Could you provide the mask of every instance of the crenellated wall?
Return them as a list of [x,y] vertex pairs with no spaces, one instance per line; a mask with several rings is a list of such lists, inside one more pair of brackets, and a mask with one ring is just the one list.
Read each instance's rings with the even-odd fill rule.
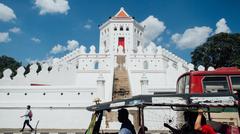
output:
[[143,75],[148,79],[148,85],[146,88],[150,89],[146,93],[160,92],[167,89],[168,90],[175,91],[177,77],[190,70],[193,70],[193,65],[189,64],[185,61],[179,57],[165,49],[160,46],[156,47],[156,46],[152,41],[149,46],[143,49],[142,46],[138,46],[136,52],[128,54],[123,52],[123,50],[120,45],[116,54],[102,53],[96,53],[94,45],[90,47],[90,50],[87,54],[86,50],[86,46],[82,46],[68,54],[59,59],[55,59],[53,65],[51,65],[52,69],[48,72],[49,65],[45,64],[41,65],[42,69],[39,73],[36,73],[37,65],[33,64],[30,68],[30,73],[23,75],[25,71],[24,67],[20,67],[17,71],[17,75],[11,79],[10,76],[12,71],[8,69],[4,71],[4,77],[0,81],[0,85],[9,85],[14,86],[18,85],[27,86],[35,85],[52,86],[78,86],[82,88],[88,88],[94,86],[98,86],[96,82],[99,75],[103,75],[105,79],[106,100],[111,100],[112,95],[113,71],[117,65],[116,60],[116,55],[126,55],[126,62],[124,65],[128,71],[131,89],[135,90],[132,95],[137,95],[143,93],[138,89],[141,89],[141,79]]
[[[49,66],[45,64],[41,65],[42,69],[39,73],[36,73],[37,65],[33,64],[30,68],[30,73],[24,76],[25,69],[21,66],[17,71],[17,75],[11,79],[10,76],[12,72],[9,68],[3,72],[4,76],[0,81],[0,128],[20,128],[24,119],[18,117],[24,114],[26,105],[31,105],[34,114],[32,124],[36,124],[37,121],[40,120],[39,128],[62,128],[71,129],[75,128],[82,129],[86,128],[92,115],[86,110],[86,106],[92,105],[94,104],[93,99],[99,98],[103,101],[109,100],[111,92],[104,94],[106,86],[108,88],[112,85],[110,80],[105,81],[105,80],[111,78],[111,71],[93,70],[81,71],[71,64],[52,65],[52,70],[48,71]],[[58,120],[60,122],[54,122]]]
[[[18,68],[17,71],[17,75],[15,76],[11,79],[10,77],[12,73],[12,72],[10,69],[6,69],[3,73],[3,77],[4,78],[0,79],[0,85],[9,85],[13,86],[18,85],[25,86],[29,86],[37,84],[38,85],[52,86],[55,85],[75,85],[75,81],[77,74],[77,68],[71,65],[65,65],[51,66],[52,68],[49,72],[48,69],[49,66],[46,64],[41,65],[42,70],[38,73],[36,72],[38,68],[37,64],[34,64],[30,66],[30,71],[28,74],[24,75],[25,70],[23,66]],[[68,79],[65,78],[67,77]]]

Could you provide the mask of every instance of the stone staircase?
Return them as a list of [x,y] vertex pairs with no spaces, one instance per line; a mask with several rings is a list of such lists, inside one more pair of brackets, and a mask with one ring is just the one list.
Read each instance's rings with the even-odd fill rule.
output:
[[118,55],[117,58],[117,62],[118,66],[114,69],[114,74],[113,91],[112,100],[127,98],[130,98],[131,96],[131,92],[128,75],[128,72],[124,66],[125,60],[125,56],[121,55]]
[[[118,55],[117,58],[117,62],[118,66],[114,69],[114,74],[113,89],[112,100],[122,99],[126,98],[130,98],[131,96],[131,92],[129,80],[128,76],[128,72],[124,66],[125,62],[125,56],[121,55]],[[112,111],[110,112],[105,112],[106,122],[106,128],[108,128],[108,124],[111,122],[115,122],[119,120],[117,119],[118,113],[113,111]],[[138,119],[136,111],[134,111],[130,110],[129,113],[133,115],[135,119],[133,123],[135,125],[133,126],[138,126]]]

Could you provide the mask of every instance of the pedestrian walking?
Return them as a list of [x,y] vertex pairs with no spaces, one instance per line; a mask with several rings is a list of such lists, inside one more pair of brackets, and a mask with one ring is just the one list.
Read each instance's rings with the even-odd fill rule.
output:
[[29,105],[27,105],[27,109],[24,115],[20,116],[22,117],[20,118],[25,117],[25,120],[23,124],[23,128],[19,131],[22,132],[23,132],[26,125],[27,125],[31,128],[31,132],[34,130],[30,124],[29,124],[32,119],[32,115],[31,106]]

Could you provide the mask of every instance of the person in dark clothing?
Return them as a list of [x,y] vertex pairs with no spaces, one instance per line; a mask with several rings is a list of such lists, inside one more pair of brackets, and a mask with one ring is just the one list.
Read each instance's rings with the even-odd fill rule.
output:
[[134,127],[130,120],[129,121],[128,116],[129,114],[127,109],[120,109],[118,112],[118,118],[119,122],[123,123],[122,124],[120,129],[119,134],[136,134]]
[[31,129],[32,132],[34,129],[32,127],[29,123],[30,119],[31,120],[30,116],[31,110],[30,111],[31,106],[29,105],[27,105],[27,109],[25,114],[22,116],[21,115],[21,119],[23,117],[25,117],[25,122],[24,120],[23,128],[19,131],[22,132],[23,132],[26,125],[28,125]]

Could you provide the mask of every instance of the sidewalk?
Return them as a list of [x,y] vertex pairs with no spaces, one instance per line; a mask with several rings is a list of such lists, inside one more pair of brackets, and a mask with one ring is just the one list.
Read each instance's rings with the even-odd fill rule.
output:
[[[85,130],[83,129],[38,129],[36,134],[84,134],[85,132]],[[14,128],[0,128],[0,134],[34,134],[35,132],[36,131],[30,132],[30,129],[25,129],[24,132],[19,132],[21,128],[15,129],[17,128],[12,129]],[[169,131],[164,130],[160,131],[162,130],[159,130],[155,131],[147,131],[146,134],[169,134]],[[117,133],[117,131],[115,130],[100,130],[100,133]]]
[[[84,134],[85,130],[81,129],[37,129],[37,134]],[[21,128],[17,129],[13,128],[15,129],[9,128],[0,128],[0,134],[32,134],[30,133],[34,134],[36,132],[34,131],[30,132],[30,129],[25,129],[24,132],[20,132]]]

